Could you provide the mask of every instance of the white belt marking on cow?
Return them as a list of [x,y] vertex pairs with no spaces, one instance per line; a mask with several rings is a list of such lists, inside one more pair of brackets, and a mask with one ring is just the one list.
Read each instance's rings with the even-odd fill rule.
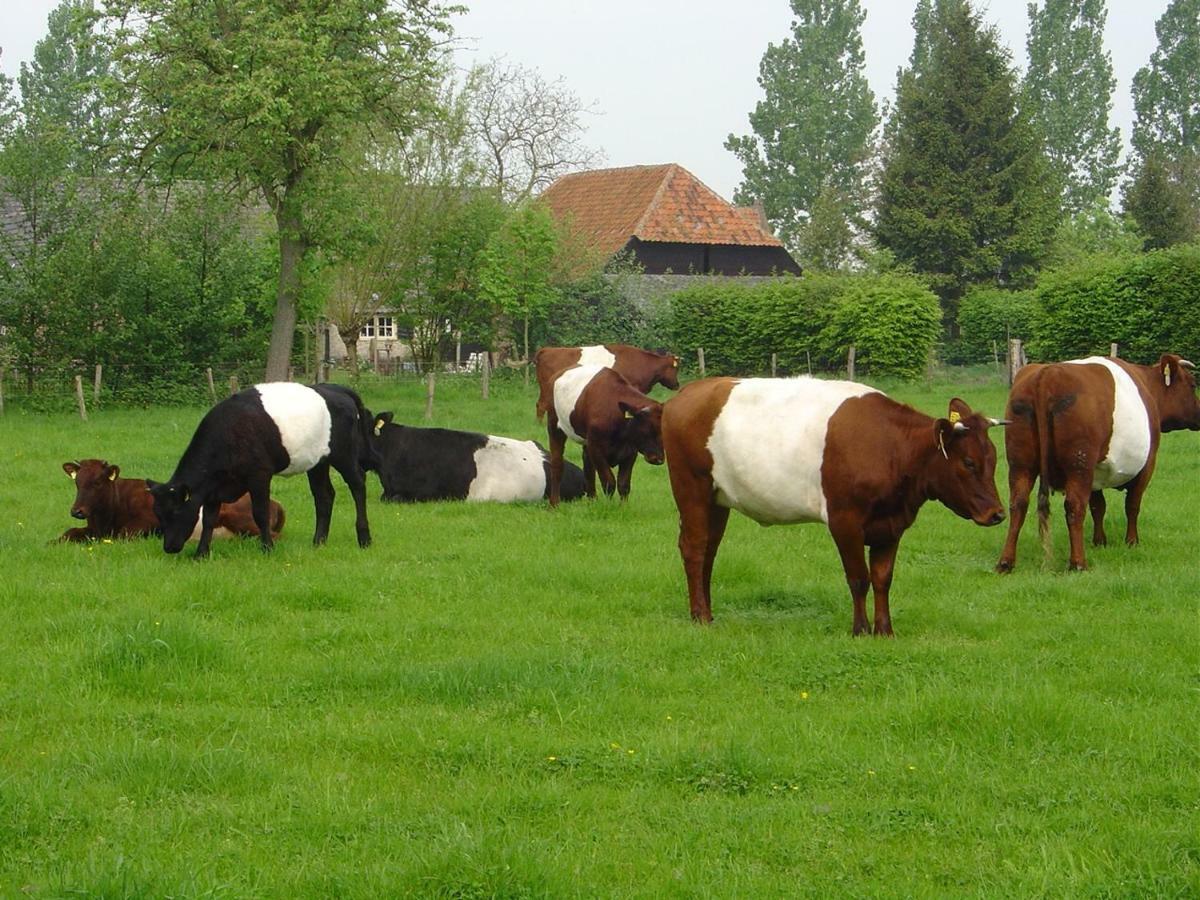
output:
[[541,500],[545,491],[546,483],[543,453],[533,441],[524,441],[489,435],[487,443],[473,454],[477,473],[469,488],[466,500],[508,502]]
[[614,354],[602,345],[582,347],[578,365],[594,365],[613,368],[616,359]]
[[827,506],[821,475],[829,420],[845,400],[877,391],[862,384],[799,377],[790,379],[745,379],[736,383],[716,420],[707,446],[713,458],[712,475],[718,504],[737,510],[764,525],[828,521]]
[[569,415],[575,408],[581,394],[591,381],[605,367],[598,365],[590,364],[573,367],[565,370],[559,375],[554,384],[554,405],[558,420],[558,426],[568,438],[579,443],[586,443],[572,428]]
[[278,474],[287,476],[307,471],[329,455],[332,423],[329,410],[323,397],[313,389],[297,383],[280,382],[255,385],[264,409],[277,426],[283,446],[289,457],[289,465]]
[[1151,434],[1148,411],[1135,382],[1127,371],[1110,359],[1102,357],[1093,357],[1085,359],[1068,361],[1072,364],[1088,364],[1104,366],[1111,374],[1114,382],[1114,400],[1112,432],[1107,455],[1097,465],[1094,471],[1092,490],[1098,490],[1125,485],[1144,469],[1149,459],[1151,440]]

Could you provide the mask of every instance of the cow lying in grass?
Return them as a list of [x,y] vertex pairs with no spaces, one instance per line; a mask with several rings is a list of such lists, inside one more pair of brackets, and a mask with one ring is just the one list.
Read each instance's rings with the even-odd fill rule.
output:
[[[412,427],[394,423],[392,412],[381,412],[375,416],[373,433],[376,450],[380,458],[379,477],[383,485],[383,501],[414,502],[454,500],[509,502],[538,501],[548,496],[550,463],[548,453],[535,442],[449,429]],[[585,495],[583,470],[571,463],[565,463],[561,488],[561,499],[572,500]]]
[[[144,479],[121,478],[119,466],[97,459],[84,459],[78,462],[64,462],[62,468],[75,483],[76,496],[71,508],[71,517],[87,521],[86,527],[69,529],[60,537],[61,541],[80,542],[108,538],[125,538],[144,537],[162,532],[153,508],[153,500]],[[259,529],[252,517],[250,496],[245,493],[233,503],[220,505],[214,536],[244,535],[259,535]],[[271,500],[269,522],[272,538],[278,538],[285,521],[284,510],[278,502]],[[194,522],[190,540],[199,537],[199,522]]]
[[865,603],[868,587],[874,591],[874,633],[891,636],[889,593],[899,541],[926,500],[937,500],[957,514],[984,526],[1001,523],[1005,515],[994,484],[996,453],[986,431],[995,422],[975,413],[959,399],[951,400],[947,418],[929,417],[862,384],[802,378],[788,379],[711,378],[691,383],[665,404],[662,426],[671,484],[680,516],[679,547],[686,575],[692,618],[703,623],[712,621],[710,585],[714,560],[732,508],[765,525],[824,521],[838,548],[853,601],[853,634],[869,632]]
[[202,510],[202,529],[195,557],[207,556],[220,505],[248,492],[264,551],[273,547],[268,527],[270,482],[274,475],[307,474],[316,509],[316,526],[313,543],[320,546],[327,538],[335,493],[328,472],[334,467],[349,487],[356,506],[356,528],[359,547],[367,547],[371,541],[366,509],[365,470],[378,467],[371,445],[371,419],[356,393],[343,386],[324,384],[308,387],[291,382],[259,384],[219,402],[204,416],[168,483],[146,482],[154,498],[154,510],[161,523],[165,552],[179,553],[190,534],[198,513]]

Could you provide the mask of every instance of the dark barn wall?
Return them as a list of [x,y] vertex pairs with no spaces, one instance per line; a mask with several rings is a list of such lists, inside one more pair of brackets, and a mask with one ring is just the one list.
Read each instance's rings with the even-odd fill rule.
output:
[[680,274],[770,275],[787,273],[800,274],[801,268],[782,247],[709,244],[692,244],[672,242],[642,241],[633,237],[626,246],[643,266],[646,274],[663,274],[669,272]]

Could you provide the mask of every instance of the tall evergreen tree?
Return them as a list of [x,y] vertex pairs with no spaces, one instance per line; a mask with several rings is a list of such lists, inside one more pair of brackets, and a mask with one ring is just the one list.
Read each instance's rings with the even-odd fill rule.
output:
[[1028,280],[1045,252],[1058,220],[1058,190],[1036,132],[1016,110],[1016,76],[993,28],[985,27],[966,0],[936,0],[930,12],[928,59],[923,66],[900,74],[894,120],[889,125],[875,227],[876,239],[899,260],[929,277],[951,322],[959,298],[970,283],[1020,284]]
[[[743,182],[734,195],[738,203],[762,202],[767,217],[783,241],[795,247],[821,192],[828,187],[849,198],[860,197],[870,138],[877,122],[876,106],[865,75],[861,28],[865,15],[858,0],[792,0],[792,36],[768,47],[761,60],[758,81],[765,95],[748,118],[754,134],[728,137],[725,144],[744,166]],[[860,212],[864,201],[852,202],[844,214],[852,217]]]
[[1114,81],[1110,54],[1103,49],[1103,33],[1107,13],[1105,0],[1045,0],[1044,5],[1028,4],[1030,28],[1027,43],[1029,66],[1023,84],[1023,102],[1032,123],[1044,135],[1046,152],[1063,187],[1064,208],[1074,215],[1093,208],[1096,202],[1109,196],[1116,182],[1120,144],[1119,129],[1108,127]]

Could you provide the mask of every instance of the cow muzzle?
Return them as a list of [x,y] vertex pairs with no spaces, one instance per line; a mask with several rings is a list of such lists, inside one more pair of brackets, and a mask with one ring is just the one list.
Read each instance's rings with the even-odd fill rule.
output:
[[82,509],[77,507],[73,507],[70,513],[71,517],[81,520],[86,520],[88,514]]
[[987,527],[995,526],[1003,522],[1007,516],[1002,508],[997,508],[974,518],[977,524]]

